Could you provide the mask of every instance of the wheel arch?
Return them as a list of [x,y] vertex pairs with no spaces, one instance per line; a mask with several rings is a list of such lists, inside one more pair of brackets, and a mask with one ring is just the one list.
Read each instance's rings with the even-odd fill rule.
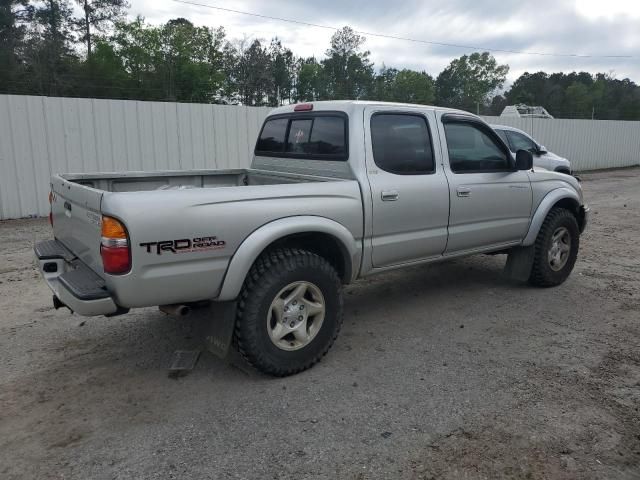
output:
[[579,223],[580,221],[580,199],[577,193],[571,189],[562,187],[551,191],[545,196],[538,206],[534,214],[526,236],[523,242],[523,246],[530,246],[534,244],[539,231],[545,219],[550,211],[554,208],[565,208],[572,212]]
[[296,216],[276,220],[262,226],[253,232],[243,241],[234,254],[227,269],[217,301],[223,301],[234,300],[239,294],[249,271],[259,256],[264,252],[270,249],[279,247],[302,248],[312,251],[326,258],[336,269],[343,283],[350,283],[358,272],[362,252],[357,241],[346,227],[337,222],[324,217],[312,216]]

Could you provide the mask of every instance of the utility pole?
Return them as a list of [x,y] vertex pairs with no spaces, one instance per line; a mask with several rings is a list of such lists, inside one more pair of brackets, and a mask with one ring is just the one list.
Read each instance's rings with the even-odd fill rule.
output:
[[595,108],[596,107],[592,106],[592,114],[591,119],[594,120],[595,112]]

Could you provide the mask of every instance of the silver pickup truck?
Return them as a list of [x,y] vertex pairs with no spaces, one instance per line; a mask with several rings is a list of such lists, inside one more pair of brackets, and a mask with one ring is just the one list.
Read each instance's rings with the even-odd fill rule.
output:
[[82,315],[118,315],[137,307],[160,306],[165,312],[184,313],[191,309],[208,312],[210,331],[205,336],[209,349],[223,355],[231,344],[255,367],[268,374],[284,376],[309,368],[327,352],[340,330],[343,308],[341,286],[368,275],[392,269],[480,253],[508,253],[506,271],[511,278],[545,287],[561,284],[572,271],[588,215],[579,182],[572,177],[548,171],[533,171],[531,152],[519,150],[515,157],[491,127],[475,116],[464,112],[429,106],[352,101],[330,101],[286,106],[274,110],[263,123],[250,169],[53,175],[51,182],[51,221],[55,239],[36,244],[35,253],[43,276],[54,293],[55,307],[65,306]]

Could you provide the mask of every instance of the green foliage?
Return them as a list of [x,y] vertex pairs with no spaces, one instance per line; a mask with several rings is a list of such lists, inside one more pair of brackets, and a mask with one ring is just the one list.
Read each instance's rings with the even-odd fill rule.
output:
[[557,117],[640,120],[640,87],[628,79],[619,80],[607,74],[526,72],[516,80],[508,91],[497,94],[503,86],[509,67],[498,63],[488,52],[465,55],[453,60],[435,79],[428,72],[384,67],[377,72],[364,45],[366,39],[348,26],[336,31],[323,58],[299,58],[276,37],[268,43],[258,39],[230,42],[222,28],[197,27],[185,18],[176,18],[162,25],[149,25],[141,18],[126,20],[129,0],[1,0],[0,5],[0,93],[214,103],[276,106],[293,102],[336,99],[364,99],[422,104],[434,104],[499,115],[506,105],[521,103],[543,106]]
[[324,71],[321,64],[317,62],[315,58],[309,58],[298,60],[298,69],[296,91],[295,100],[299,102],[319,100],[319,99],[328,97],[325,87],[326,83],[324,79]]
[[372,98],[376,100],[395,102],[399,102],[430,105],[434,103],[435,95],[435,84],[433,78],[425,72],[420,72],[404,69],[400,71],[392,68],[383,67],[376,79],[374,94]]
[[81,42],[85,43],[87,48],[87,57],[91,59],[94,31],[103,33],[117,22],[123,20],[130,5],[126,0],[74,0],[82,9],[83,13],[81,17],[77,18],[74,22],[79,32]]
[[332,36],[330,48],[326,52],[327,58],[321,62],[326,91],[322,97],[334,99],[354,99],[367,98],[374,81],[373,65],[369,59],[369,51],[359,51],[366,38],[356,34],[350,27],[344,27]]
[[33,8],[27,0],[9,0],[0,3],[0,92],[9,92],[20,88],[25,73],[24,66],[21,61],[24,56],[25,38],[27,28],[26,24],[32,20],[33,14]]
[[175,19],[160,27],[147,26],[141,17],[130,23],[118,23],[112,41],[114,52],[121,57],[123,67],[129,74],[131,82],[130,89],[139,91],[137,98],[148,100],[170,100],[182,102],[211,102],[218,92],[224,79],[222,45],[225,32],[221,29],[215,30],[204,27],[196,27],[186,19]]
[[436,82],[436,96],[438,104],[441,105],[469,110],[475,110],[477,104],[485,104],[489,99],[490,94],[503,86],[509,69],[509,65],[499,65],[493,56],[488,52],[476,53],[469,55],[464,55],[452,61],[438,76]]
[[593,76],[587,72],[555,73],[550,75],[544,72],[523,73],[514,83],[510,90],[505,93],[508,104],[525,103],[531,105],[542,105],[554,116],[564,118],[586,118],[605,119],[640,120],[640,87],[628,79],[619,80],[609,75],[600,73]]

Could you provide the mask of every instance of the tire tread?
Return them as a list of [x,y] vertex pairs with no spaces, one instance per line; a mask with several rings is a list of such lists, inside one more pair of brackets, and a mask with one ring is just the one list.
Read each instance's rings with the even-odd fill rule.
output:
[[283,269],[290,270],[303,266],[318,269],[328,275],[339,292],[341,288],[341,282],[335,269],[326,259],[313,252],[297,248],[277,248],[263,253],[256,261],[248,273],[238,301],[237,316],[234,335],[237,348],[240,354],[250,365],[266,374],[282,377],[298,373],[315,365],[328,351],[337,337],[341,327],[343,318],[342,311],[342,296],[339,295],[339,311],[335,329],[330,340],[322,350],[302,364],[295,367],[277,367],[267,361],[257,345],[257,339],[250,333],[243,329],[241,323],[243,318],[259,315],[259,302],[248,302],[249,296],[259,296],[262,290],[266,290],[270,284],[269,280],[276,281],[278,272]]
[[[564,281],[566,277],[560,282],[555,279],[550,277],[546,268],[546,261],[545,257],[547,253],[546,242],[548,237],[556,227],[561,218],[568,218],[575,223],[575,230],[571,232],[572,236],[576,235],[576,241],[579,245],[579,232],[576,219],[572,212],[565,208],[554,208],[549,213],[545,219],[536,238],[534,245],[534,260],[533,265],[529,279],[530,284],[541,287],[548,287],[555,286]],[[577,253],[571,252],[573,259],[569,258],[568,262],[572,262],[569,269],[569,273],[571,272]]]

